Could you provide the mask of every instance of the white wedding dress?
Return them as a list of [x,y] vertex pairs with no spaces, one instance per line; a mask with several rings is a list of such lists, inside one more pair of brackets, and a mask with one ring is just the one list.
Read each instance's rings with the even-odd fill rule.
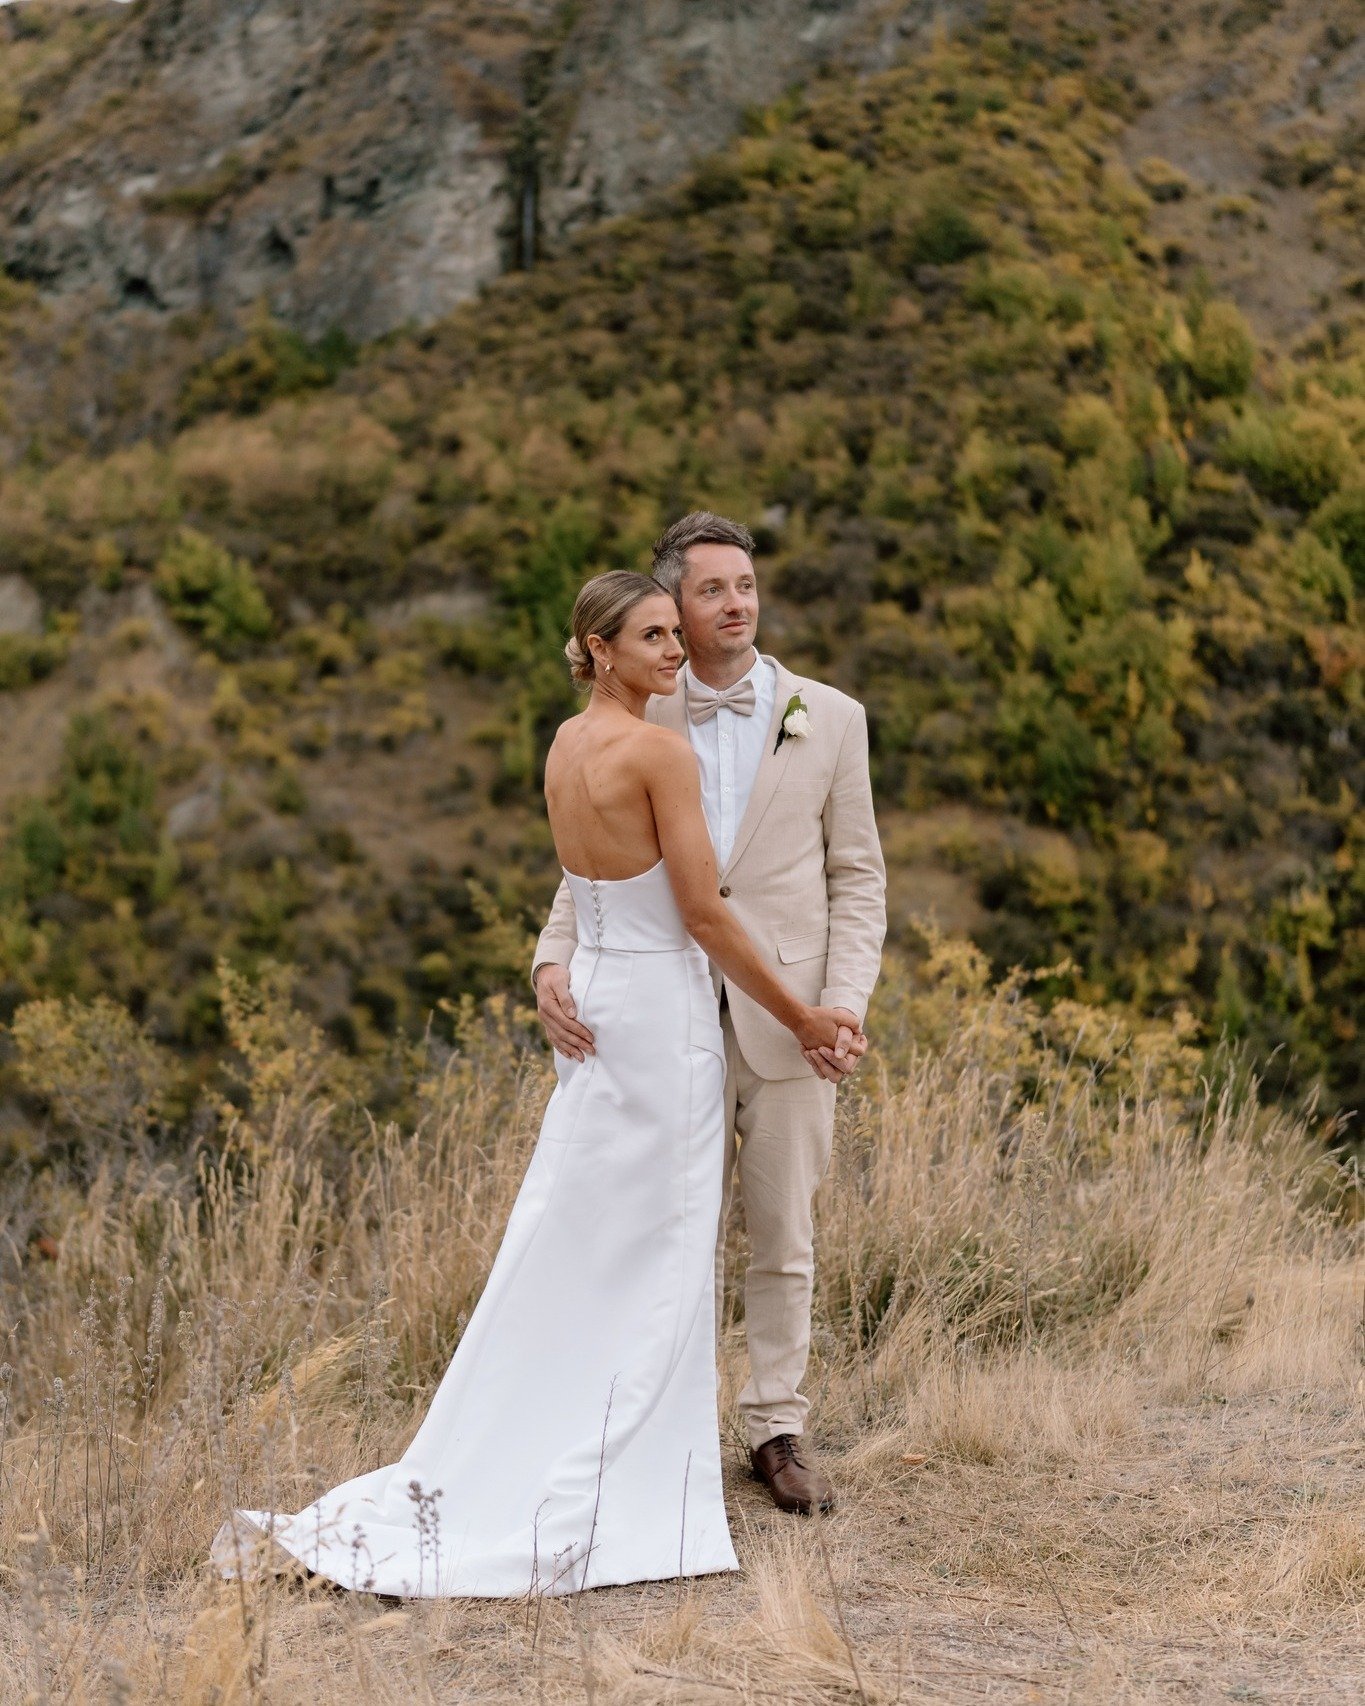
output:
[[570,966],[570,987],[597,1051],[580,1063],[555,1055],[558,1082],[486,1286],[413,1439],[397,1462],[340,1484],[296,1515],[236,1510],[212,1542],[211,1560],[224,1577],[289,1566],[291,1558],[347,1588],[408,1597],[519,1596],[738,1569],[722,1497],[716,1388],[714,1265],[722,1187],[724,1059],[717,1004],[704,952],[687,936],[662,861],[633,879],[591,880],[569,873],[580,941]]

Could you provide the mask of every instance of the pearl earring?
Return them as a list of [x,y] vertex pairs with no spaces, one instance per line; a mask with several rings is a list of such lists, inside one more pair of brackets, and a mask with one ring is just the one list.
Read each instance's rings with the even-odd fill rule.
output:
[[607,666],[607,674],[610,675],[611,673],[611,666],[609,663]]

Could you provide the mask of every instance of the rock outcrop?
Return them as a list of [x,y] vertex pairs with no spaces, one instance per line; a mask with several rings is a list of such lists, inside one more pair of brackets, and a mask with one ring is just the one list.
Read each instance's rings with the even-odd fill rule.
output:
[[0,255],[11,277],[32,282],[49,301],[80,296],[98,313],[231,314],[260,299],[307,336],[339,325],[358,340],[441,314],[499,269],[507,207],[507,134],[520,109],[521,61],[550,21],[553,7],[530,0],[500,8],[507,28],[482,36],[468,21],[453,25],[448,7],[383,8],[358,0],[153,0],[135,10],[0,160]]
[[41,119],[0,155],[0,260],[11,277],[32,282],[49,301],[79,296],[99,314],[233,314],[264,297],[273,312],[311,338],[337,325],[358,340],[438,318],[533,246],[554,245],[575,224],[626,210],[734,133],[744,111],[847,48],[875,58],[931,6],[899,7],[889,37],[875,28],[887,0],[601,0],[569,10],[542,0],[504,0],[503,5],[386,7],[356,0],[146,0],[45,106]]
[[109,449],[174,422],[187,371],[243,336],[243,325],[262,306],[309,341],[340,331],[356,342],[437,320],[505,269],[534,260],[589,221],[628,210],[733,135],[746,111],[835,60],[880,67],[933,22],[973,12],[977,1],[801,0],[490,0],[483,5],[365,0],[86,0],[56,8],[0,8],[0,43],[50,31],[55,47],[32,71],[11,71],[13,125],[0,110],[0,334],[7,281],[31,292],[29,304],[0,339],[0,465],[30,450]]
[[20,575],[9,574],[0,577],[0,635],[36,636],[43,631],[43,610],[40,597]]

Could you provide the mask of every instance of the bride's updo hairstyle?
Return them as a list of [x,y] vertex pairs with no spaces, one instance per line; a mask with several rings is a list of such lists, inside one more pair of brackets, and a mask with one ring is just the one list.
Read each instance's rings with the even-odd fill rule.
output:
[[589,636],[596,635],[608,643],[619,634],[629,612],[646,598],[668,592],[650,576],[627,570],[603,572],[584,583],[575,600],[571,618],[571,636],[564,649],[575,685],[588,686],[598,679],[594,661],[587,643]]

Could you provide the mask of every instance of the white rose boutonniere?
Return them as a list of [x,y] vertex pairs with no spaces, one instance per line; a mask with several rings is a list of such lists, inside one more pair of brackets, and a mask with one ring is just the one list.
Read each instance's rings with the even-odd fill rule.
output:
[[774,750],[775,753],[786,738],[803,738],[810,733],[810,720],[808,708],[798,693],[792,695],[785,709]]

